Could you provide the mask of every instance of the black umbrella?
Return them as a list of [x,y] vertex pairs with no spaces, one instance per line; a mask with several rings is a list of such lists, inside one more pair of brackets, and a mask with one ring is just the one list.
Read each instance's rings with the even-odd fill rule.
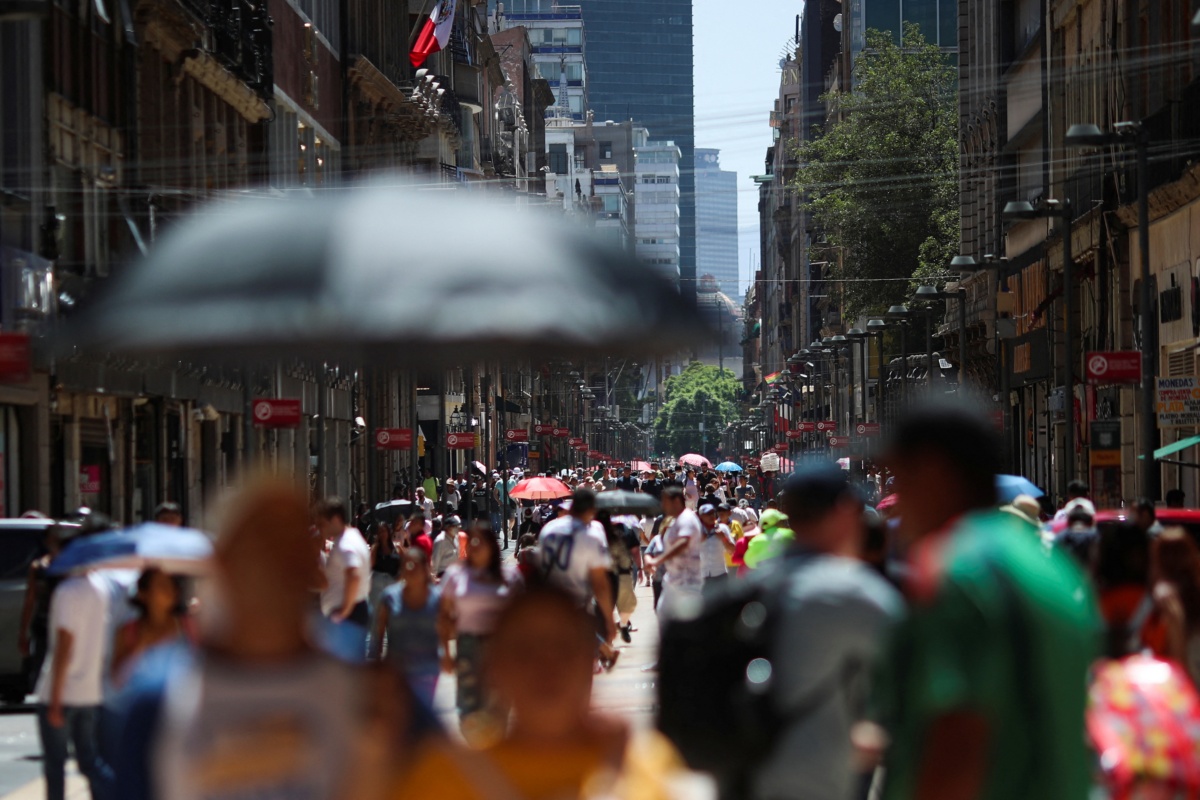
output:
[[596,495],[596,504],[597,510],[609,512],[614,515],[629,514],[650,516],[661,513],[661,504],[653,495],[623,490],[611,490],[602,492]]
[[302,198],[229,200],[208,205],[177,224],[140,262],[130,265],[68,331],[68,348],[200,358],[239,359],[292,356],[336,358],[387,363],[544,356],[548,358],[670,349],[690,345],[709,333],[673,287],[625,253],[600,246],[579,226],[538,210],[455,191],[366,186]]

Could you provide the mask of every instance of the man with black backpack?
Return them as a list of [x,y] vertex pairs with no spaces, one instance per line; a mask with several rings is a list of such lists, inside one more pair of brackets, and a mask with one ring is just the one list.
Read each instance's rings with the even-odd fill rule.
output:
[[900,595],[856,557],[863,535],[862,502],[843,470],[830,463],[811,465],[789,478],[780,499],[796,535],[794,547],[783,557],[742,580],[725,582],[707,595],[700,616],[666,625],[660,655],[660,728],[674,741],[691,767],[715,773],[725,798],[849,800],[858,782],[850,729],[865,717],[868,679],[886,631],[901,614]]

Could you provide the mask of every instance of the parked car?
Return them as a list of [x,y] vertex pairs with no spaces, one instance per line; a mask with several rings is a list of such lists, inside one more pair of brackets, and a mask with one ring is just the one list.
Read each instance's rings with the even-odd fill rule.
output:
[[0,702],[7,704],[23,703],[27,695],[33,690],[40,665],[22,657],[19,648],[19,639],[22,608],[31,564],[44,553],[45,532],[57,523],[48,519],[0,519]]

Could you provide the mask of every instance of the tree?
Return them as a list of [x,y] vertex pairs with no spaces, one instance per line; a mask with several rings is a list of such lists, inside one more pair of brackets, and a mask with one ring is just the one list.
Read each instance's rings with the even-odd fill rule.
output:
[[[742,388],[740,383],[732,371],[693,362],[680,374],[669,378],[665,384],[665,401],[658,414],[655,427],[659,452],[678,456],[689,452],[702,453],[706,449],[711,450],[720,442],[719,431],[737,416],[737,404]],[[705,424],[706,434],[701,433],[700,422]]]
[[832,292],[841,293],[844,311],[849,318],[886,309],[890,305],[904,302],[915,286],[942,277],[959,241],[957,89],[955,71],[936,45],[927,43],[916,24],[905,23],[902,49],[890,33],[868,30],[865,48],[856,61],[851,93],[825,95],[835,120],[823,135],[796,148],[800,164],[793,185],[831,246],[828,253],[813,252],[813,260],[826,260],[831,264]]

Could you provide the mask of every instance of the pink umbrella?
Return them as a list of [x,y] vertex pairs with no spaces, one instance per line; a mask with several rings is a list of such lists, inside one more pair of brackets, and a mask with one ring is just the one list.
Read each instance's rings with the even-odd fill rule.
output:
[[691,466],[706,468],[711,468],[711,462],[701,455],[692,453],[683,455],[678,459],[680,463]]
[[652,470],[651,465],[647,462],[639,460],[634,460],[630,462],[631,469],[635,472],[644,472]]
[[556,478],[530,478],[519,482],[510,493],[510,497],[521,500],[550,500],[570,496],[573,492],[566,484]]

